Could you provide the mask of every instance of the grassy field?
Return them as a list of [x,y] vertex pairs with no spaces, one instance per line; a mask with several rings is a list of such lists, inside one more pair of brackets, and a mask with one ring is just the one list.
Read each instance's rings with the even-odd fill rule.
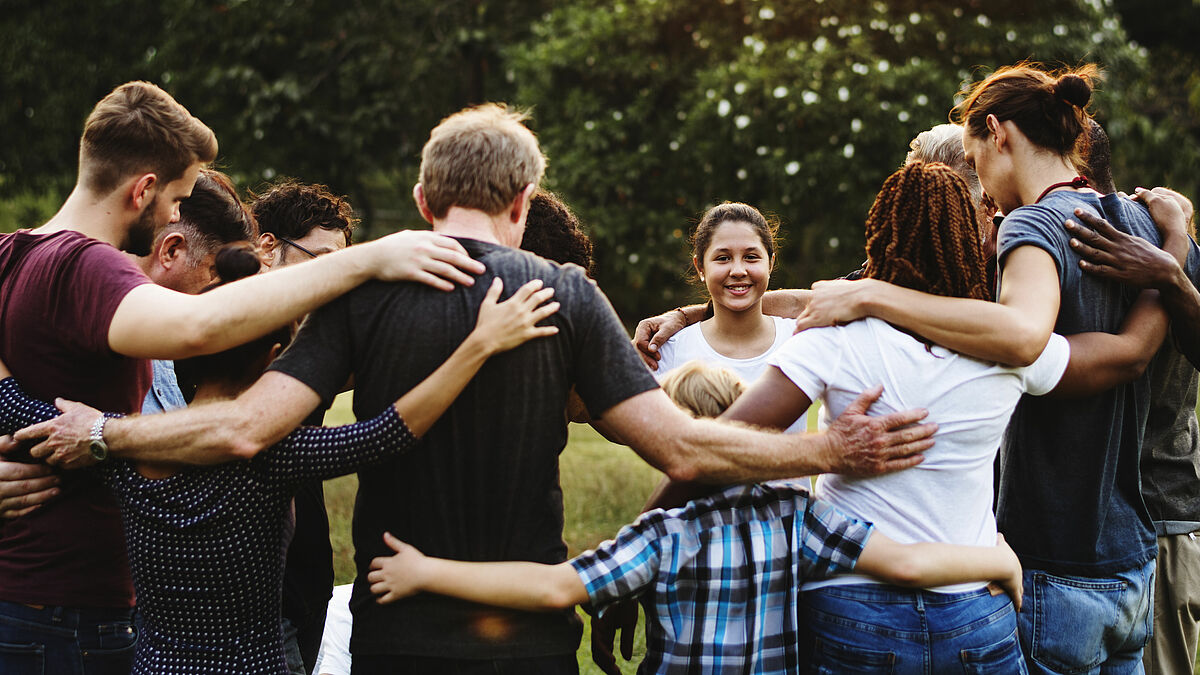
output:
[[[632,521],[639,514],[647,496],[663,475],[649,466],[627,448],[610,443],[589,427],[572,424],[570,432],[570,441],[561,458],[560,473],[564,497],[565,523],[564,539],[572,556],[616,534],[621,526]],[[356,476],[352,475],[325,482],[326,502],[330,520],[336,584],[350,583],[354,578],[353,551],[350,528],[357,482]],[[340,396],[326,418],[326,424],[341,424],[353,421],[349,395]],[[578,655],[581,673],[587,675],[600,673],[591,660],[589,621],[584,617],[585,633]],[[644,638],[639,624],[634,659],[624,671],[632,672],[644,653]]]

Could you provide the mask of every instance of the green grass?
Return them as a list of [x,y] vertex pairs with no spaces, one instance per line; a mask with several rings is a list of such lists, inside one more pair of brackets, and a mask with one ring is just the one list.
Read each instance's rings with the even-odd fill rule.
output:
[[[571,556],[583,551],[615,535],[621,526],[633,521],[639,513],[647,497],[662,475],[639,458],[627,447],[611,444],[588,426],[571,424],[569,442],[560,459],[560,478],[564,496],[565,540]],[[334,553],[335,584],[349,583],[354,580],[353,549],[351,537],[351,523],[357,480],[356,476],[350,475],[325,482],[326,504],[330,520],[330,535]],[[584,616],[585,633],[577,655],[582,675],[599,675],[600,671],[591,661],[590,621]],[[325,419],[327,425],[343,424],[353,421],[350,393],[340,395]],[[639,620],[633,659],[624,670],[631,673],[644,655],[644,629]]]

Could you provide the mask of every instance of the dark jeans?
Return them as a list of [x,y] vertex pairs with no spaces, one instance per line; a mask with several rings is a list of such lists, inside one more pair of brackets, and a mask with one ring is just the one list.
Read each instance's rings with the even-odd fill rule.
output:
[[129,675],[133,661],[136,632],[132,622],[132,609],[80,609],[53,607],[38,609],[21,604],[0,602],[0,672],[4,675]]
[[483,659],[459,659],[406,656],[353,655],[351,675],[578,675],[578,666],[575,654],[529,658],[487,660]]

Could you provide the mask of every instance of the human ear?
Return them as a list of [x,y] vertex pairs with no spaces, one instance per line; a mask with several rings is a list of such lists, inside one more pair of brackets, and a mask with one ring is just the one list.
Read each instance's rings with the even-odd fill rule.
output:
[[527,214],[530,203],[537,186],[532,183],[526,185],[524,189],[516,195],[510,208],[509,219],[515,224],[523,223],[524,219]]
[[153,198],[153,192],[157,187],[157,176],[153,173],[147,173],[138,177],[132,184],[130,197],[133,208],[139,211]]
[[277,258],[280,249],[279,242],[273,233],[265,232],[259,236],[257,247],[259,251],[259,255],[264,266],[268,268],[274,267],[278,261]]
[[423,187],[421,183],[416,183],[413,188],[413,198],[423,219],[432,225],[434,221],[434,215],[429,207],[425,196]]
[[188,246],[186,238],[180,232],[172,232],[165,236],[157,248],[159,261],[162,267],[169,268],[178,260],[186,255]]

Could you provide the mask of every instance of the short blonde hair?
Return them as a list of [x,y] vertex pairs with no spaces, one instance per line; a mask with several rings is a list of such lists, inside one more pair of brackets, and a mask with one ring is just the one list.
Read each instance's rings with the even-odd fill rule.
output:
[[209,163],[217,157],[218,145],[214,133],[165,91],[152,83],[136,81],[121,85],[98,102],[86,120],[80,146],[80,175],[85,187],[96,194],[107,194],[116,188],[121,181],[136,173],[153,172],[161,182],[168,183],[180,178],[190,166],[198,162]]
[[746,389],[746,383],[735,373],[724,368],[709,366],[700,361],[690,361],[668,373],[662,380],[661,385],[666,393],[676,405],[692,414],[693,417],[717,417],[727,409]]
[[503,212],[527,185],[540,183],[545,171],[546,163],[535,136],[524,124],[528,117],[523,113],[510,110],[501,104],[490,103],[465,109],[448,117],[432,130],[430,138],[423,148],[419,179],[429,208],[436,218],[443,218],[452,206],[476,209],[491,215]]

